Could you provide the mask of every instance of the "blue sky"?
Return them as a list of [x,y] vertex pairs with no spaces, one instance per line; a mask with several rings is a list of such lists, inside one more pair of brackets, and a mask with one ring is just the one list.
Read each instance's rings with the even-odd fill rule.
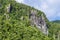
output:
[[60,20],[60,0],[16,0],[17,2],[26,4],[27,5],[31,6],[39,10],[43,11],[46,15],[47,18],[51,21],[56,20]]

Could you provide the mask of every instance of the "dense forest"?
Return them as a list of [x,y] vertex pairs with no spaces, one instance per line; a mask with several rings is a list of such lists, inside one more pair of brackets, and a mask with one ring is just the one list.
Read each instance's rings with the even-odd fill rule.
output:
[[[48,18],[47,20],[45,13],[44,15],[44,12],[41,11],[34,8],[21,3],[19,3],[14,0],[0,0],[0,40],[60,40],[60,24],[55,22],[49,22]],[[37,28],[36,27],[35,25],[34,27],[30,25],[29,16],[29,15],[31,12],[30,11],[32,10],[36,10],[37,12],[37,16],[41,16],[41,14],[43,14],[45,19],[46,25],[47,23],[48,31],[48,35],[46,35],[43,33]],[[10,9],[8,7],[9,5]]]

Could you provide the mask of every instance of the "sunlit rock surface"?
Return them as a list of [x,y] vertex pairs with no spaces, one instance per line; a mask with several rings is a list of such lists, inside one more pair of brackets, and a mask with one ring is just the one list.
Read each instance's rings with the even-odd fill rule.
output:
[[37,17],[37,11],[33,10],[31,10],[30,18],[31,24],[32,26],[36,25],[35,26],[40,29],[43,33],[47,35],[48,34],[48,30],[46,24],[43,14],[40,15],[42,16]]

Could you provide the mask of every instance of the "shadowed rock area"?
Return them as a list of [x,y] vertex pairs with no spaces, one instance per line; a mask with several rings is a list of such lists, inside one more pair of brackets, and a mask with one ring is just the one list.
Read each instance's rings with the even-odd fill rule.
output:
[[43,14],[40,15],[42,16],[37,17],[37,11],[33,10],[31,10],[30,18],[31,24],[31,26],[35,26],[34,25],[39,29],[45,34],[48,35],[48,31],[45,20]]

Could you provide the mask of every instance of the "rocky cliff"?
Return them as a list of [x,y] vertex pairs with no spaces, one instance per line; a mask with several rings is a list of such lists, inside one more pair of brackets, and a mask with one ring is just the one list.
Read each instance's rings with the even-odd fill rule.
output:
[[[38,14],[36,10],[30,10],[29,18],[31,23],[30,23],[33,27],[35,25],[39,30],[40,28],[40,31],[47,35],[48,35],[48,29],[46,25],[45,19],[43,14],[40,15],[42,16],[37,16],[37,14]],[[12,8],[11,4],[6,5],[6,6],[5,10],[6,8],[6,13],[3,14],[6,16],[6,19],[9,19],[9,14],[7,13],[10,13]]]
[[31,10],[31,13],[29,17],[30,17],[31,25],[34,26],[34,25],[43,32],[43,33],[48,35],[48,29],[46,25],[45,18],[44,20],[44,15],[42,13],[41,16],[37,16],[37,11],[33,10]]
[[[10,0],[5,0],[5,1],[4,0],[0,0],[0,4],[1,6],[0,6],[0,40],[28,40],[29,39],[29,40],[47,40],[50,39],[48,36],[45,35],[48,35],[48,29],[46,25],[47,25],[46,22],[47,22],[47,20],[45,14],[41,11],[36,9],[35,8],[31,7],[24,4],[18,3],[16,1],[13,1],[11,0],[11,1]],[[44,34],[46,34],[44,35]],[[11,2],[12,1],[12,2]],[[44,37],[44,38],[43,38]]]
[[[29,6],[21,3],[19,3],[13,0],[0,0],[0,40],[28,40],[29,39],[29,40],[60,40],[60,24],[59,23],[51,22],[48,21],[48,19],[46,18],[45,14],[41,10],[38,10],[34,8]],[[46,35],[48,35],[47,37]],[[60,22],[58,21],[58,22]],[[48,33],[50,33],[48,34]],[[48,27],[48,28],[47,27]],[[49,32],[48,32],[49,31]],[[45,35],[44,34],[45,34]]]

